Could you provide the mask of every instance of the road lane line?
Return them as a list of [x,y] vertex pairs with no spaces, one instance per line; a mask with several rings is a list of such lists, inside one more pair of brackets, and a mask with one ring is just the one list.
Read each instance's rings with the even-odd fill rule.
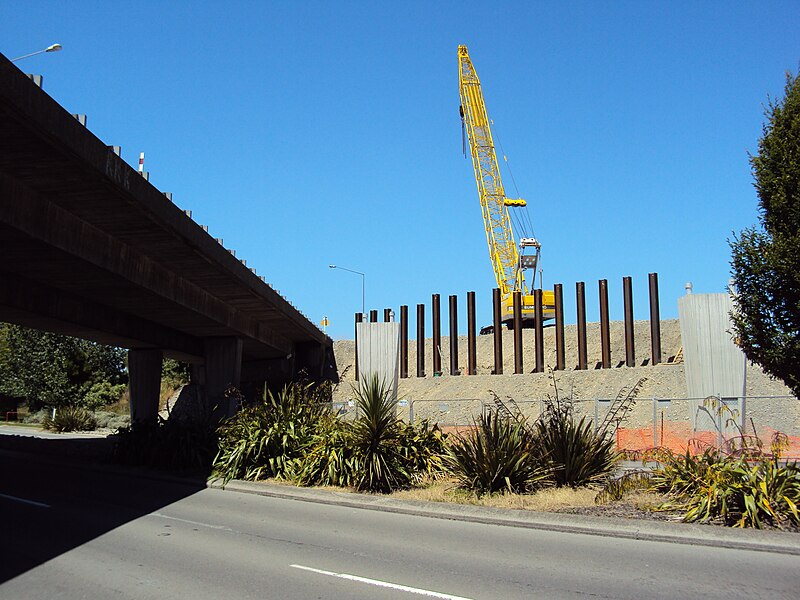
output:
[[451,595],[433,591],[401,585],[344,573],[337,573],[296,564],[292,564],[290,567],[325,575],[377,586],[440,599],[445,600],[471,600],[471,599],[459,596]]
[[19,502],[38,507],[43,508],[51,508],[51,506],[47,504],[35,501],[17,497],[0,493],[0,498],[4,498],[10,500]]
[[195,525],[211,529],[228,531],[235,532],[234,530],[226,526],[212,525],[211,524],[174,517],[157,512],[154,512],[150,515],[157,517],[165,519],[172,520],[192,525]]

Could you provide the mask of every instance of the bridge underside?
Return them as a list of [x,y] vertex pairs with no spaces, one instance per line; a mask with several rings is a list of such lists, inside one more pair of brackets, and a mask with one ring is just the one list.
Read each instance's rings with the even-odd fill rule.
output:
[[149,396],[142,416],[151,417],[154,370],[159,372],[162,355],[193,363],[210,402],[217,402],[226,387],[264,379],[276,387],[304,372],[314,381],[335,373],[330,339],[288,302],[132,168],[0,54],[0,208],[0,320],[132,349],[130,367],[132,397]]

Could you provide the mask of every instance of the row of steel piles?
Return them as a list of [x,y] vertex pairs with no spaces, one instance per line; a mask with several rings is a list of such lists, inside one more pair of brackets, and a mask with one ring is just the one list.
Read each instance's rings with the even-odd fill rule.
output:
[[[657,273],[649,273],[651,364],[655,365],[661,363],[661,339]],[[598,280],[600,318],[601,360],[598,366],[605,369],[612,367],[611,360],[610,327],[608,295],[608,280]],[[576,282],[577,338],[577,370],[588,370],[585,282]],[[635,366],[635,352],[632,283],[631,277],[623,277],[623,300],[626,366]],[[563,285],[557,283],[554,287],[556,364],[554,370],[566,369],[564,328]],[[537,288],[534,292],[535,305],[534,326],[535,373],[544,372],[544,342],[542,304],[542,290]],[[432,321],[432,359],[434,376],[441,376],[441,317],[440,294],[433,294],[431,303]],[[468,332],[467,355],[467,375],[476,375],[476,340],[475,291],[467,292],[467,328]],[[494,288],[493,293],[494,364],[493,374],[503,374],[503,357],[500,289]],[[458,365],[457,296],[449,295],[449,310],[450,375],[461,375]],[[523,374],[522,328],[520,321],[522,296],[516,291],[512,298],[514,305],[514,374]],[[416,359],[416,377],[425,377],[425,304],[417,304]],[[408,378],[408,305],[401,305],[400,311],[400,378]],[[394,317],[390,308],[384,310],[383,321],[388,322]],[[378,322],[378,310],[370,310],[369,322]],[[355,313],[355,323],[362,322],[367,315]],[[356,352],[356,379],[358,376],[358,365]]]

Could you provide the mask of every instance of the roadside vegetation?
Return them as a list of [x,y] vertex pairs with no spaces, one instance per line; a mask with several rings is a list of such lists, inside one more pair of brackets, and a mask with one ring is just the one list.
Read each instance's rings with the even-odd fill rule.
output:
[[[124,392],[124,362],[114,350],[91,346],[77,352],[71,341],[64,342],[54,363],[84,360],[96,366],[74,365],[62,372],[53,368],[37,388],[42,395],[28,401],[29,419],[57,432],[109,427],[117,430],[113,457],[116,463],[213,474],[225,484],[232,480],[271,480],[292,485],[332,487],[360,492],[390,494],[405,498],[526,509],[658,517],[731,526],[800,530],[800,467],[783,459],[787,439],[778,435],[766,443],[741,429],[720,448],[691,445],[683,454],[657,448],[640,454],[647,468],[620,475],[614,433],[619,420],[598,428],[585,417],[576,418],[570,398],[555,397],[544,400],[542,413],[536,418],[526,417],[512,399],[498,399],[461,432],[446,434],[426,420],[402,421],[389,388],[375,376],[355,388],[355,418],[346,418],[332,411],[329,384],[292,383],[275,394],[265,390],[255,402],[245,403],[236,415],[218,424],[211,409],[189,419],[159,418],[156,422],[129,425],[127,399]],[[10,333],[6,325],[1,329],[0,362],[5,370],[4,387],[34,393],[24,376],[8,378],[8,339],[27,339],[24,332]],[[165,360],[163,401],[187,381],[186,366]],[[738,428],[736,416],[712,397],[705,408],[719,417],[714,422]],[[33,343],[32,364],[43,364],[42,348]],[[615,512],[614,506],[635,506],[635,515]],[[105,376],[85,375],[102,364]]]
[[[601,505],[627,504],[640,516],[647,511],[654,517],[741,527],[796,529],[800,524],[800,468],[780,459],[786,441],[777,436],[767,449],[757,436],[742,434],[728,440],[723,449],[691,447],[684,455],[654,448],[640,456],[650,468],[619,475],[616,468],[622,456],[615,450],[614,423],[596,432],[592,422],[574,416],[571,399],[546,399],[542,414],[534,420],[524,416],[512,400],[495,399],[495,405],[475,419],[471,428],[458,434],[446,434],[424,420],[409,424],[399,420],[388,388],[373,377],[354,390],[358,412],[354,420],[345,420],[330,411],[325,388],[302,385],[289,386],[276,396],[266,393],[256,404],[239,412],[220,427],[218,452],[214,460],[214,475],[225,483],[233,479],[275,481],[295,485],[345,488],[353,491],[389,494],[402,498],[537,510],[564,510],[602,514]],[[729,410],[710,398],[708,409]],[[729,426],[735,415],[725,415]]]
[[742,230],[730,240],[732,288],[736,309],[731,315],[734,333],[747,358],[762,367],[765,372],[784,381],[796,396],[800,396],[800,272],[800,73],[793,76],[787,72],[783,99],[768,99],[758,152],[750,157],[755,188],[758,195],[759,225]]
[[409,487],[423,478],[433,476],[441,471],[444,451],[443,435],[437,427],[421,421],[411,424],[402,422],[397,416],[396,405],[384,383],[374,376],[356,391],[357,417],[352,421],[342,420],[330,410],[327,387],[298,384],[287,386],[276,397],[266,391],[257,404],[240,411],[219,428],[219,450],[214,462],[215,474],[225,482],[235,479],[254,480],[270,478],[289,481],[302,485],[320,485],[348,487],[361,491],[385,493]]

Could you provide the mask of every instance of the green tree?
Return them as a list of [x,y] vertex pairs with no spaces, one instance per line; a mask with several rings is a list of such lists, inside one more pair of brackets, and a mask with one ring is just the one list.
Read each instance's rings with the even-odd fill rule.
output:
[[62,335],[6,324],[0,330],[0,393],[27,399],[30,407],[35,410],[45,405],[50,406],[80,405],[94,384],[106,382],[112,385],[119,385],[126,382],[124,350]]
[[800,396],[800,78],[787,74],[784,99],[776,101],[770,100],[765,110],[766,119],[757,154],[750,159],[759,201],[760,226],[745,229],[730,242],[732,250],[732,274],[735,287],[734,295],[737,308],[732,315],[734,331],[748,359],[758,364],[769,374],[783,380],[795,395]]

